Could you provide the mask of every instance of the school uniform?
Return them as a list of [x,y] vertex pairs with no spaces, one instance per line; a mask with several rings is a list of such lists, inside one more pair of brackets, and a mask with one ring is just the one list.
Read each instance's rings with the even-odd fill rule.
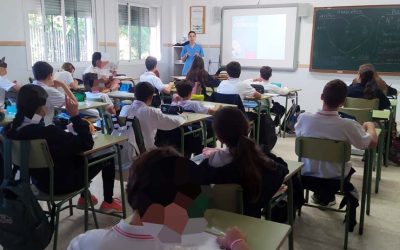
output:
[[165,87],[165,86],[162,82],[160,78],[156,76],[154,72],[149,71],[145,71],[139,78],[140,82],[149,82],[155,88],[160,92],[162,92]]
[[[349,86],[348,87],[348,91],[347,95],[348,97],[359,98],[364,98],[364,93],[365,85],[361,84],[353,84]],[[379,99],[379,109],[381,110],[385,109],[389,109],[391,105],[390,102],[385,94],[376,86],[374,93],[375,97]]]
[[[147,104],[139,100],[135,100],[131,105],[123,107],[120,113],[120,116],[130,118],[137,117],[140,123],[141,129],[146,150],[149,150],[156,147],[155,144],[155,138],[157,131],[157,129],[162,130],[170,130],[174,129],[178,127],[185,122],[185,118],[181,116],[167,115],[163,114],[160,109],[155,108],[147,106]],[[136,144],[134,134],[132,129],[129,134],[129,140],[132,144]]]
[[60,81],[64,83],[69,87],[74,81],[74,79],[71,73],[63,70],[63,71],[56,72],[54,75],[54,79]]
[[10,81],[6,78],[4,76],[0,76],[0,109],[3,109],[4,107],[5,96],[5,92],[9,91],[12,87],[13,88],[16,84]]
[[252,97],[254,93],[258,92],[252,87],[250,82],[244,82],[242,81],[238,78],[229,78],[229,79],[222,81],[218,87],[216,91],[217,93],[226,94],[237,94],[241,97],[242,101],[247,97]]
[[245,80],[245,82],[250,82],[250,84],[255,84],[263,86],[265,94],[266,93],[270,93],[282,95],[286,95],[289,93],[289,89],[285,87],[283,88],[277,86],[273,84],[268,80],[258,81],[254,81],[251,79],[247,79],[249,80]]
[[36,80],[32,83],[40,86],[47,92],[48,96],[46,102],[47,110],[48,108],[48,113],[44,118],[45,125],[48,125],[53,124],[53,120],[55,111],[55,108],[60,108],[65,105],[65,94],[61,92],[57,89],[53,87],[51,87],[39,81]]
[[204,52],[201,46],[196,43],[193,46],[193,47],[189,44],[185,45],[182,50],[181,53],[181,58],[187,54],[188,54],[188,56],[185,61],[184,64],[182,71],[182,75],[185,76],[186,76],[187,72],[189,71],[197,53],[200,57],[204,57]]
[[200,102],[191,100],[183,100],[179,101],[175,101],[171,103],[171,105],[180,106],[186,111],[190,111],[196,113],[204,114],[208,114],[209,109],[201,104]]
[[96,67],[92,65],[90,65],[90,66],[86,68],[83,74],[84,75],[88,73],[93,73],[98,75],[99,77],[99,78],[104,76],[106,77],[110,77],[111,75],[111,71],[110,73],[109,69],[102,68]]

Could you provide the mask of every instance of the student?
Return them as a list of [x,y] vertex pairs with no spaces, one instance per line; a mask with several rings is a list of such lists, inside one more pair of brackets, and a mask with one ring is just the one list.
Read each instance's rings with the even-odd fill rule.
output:
[[[152,102],[154,93],[154,89],[153,85],[147,82],[139,82],[135,87],[135,100],[131,105],[127,105],[123,107],[120,113],[120,117],[129,119],[130,118],[137,117],[140,123],[145,146],[146,150],[151,150],[149,149],[155,148],[155,137],[157,129],[164,130],[170,130],[174,129],[178,127],[185,122],[185,118],[181,116],[166,115],[162,113],[160,109],[154,108],[150,106]],[[135,143],[133,140],[132,142],[134,145]]]
[[[76,101],[75,97],[67,85],[64,83],[53,79],[53,67],[46,62],[42,61],[38,61],[33,65],[32,69],[35,81],[32,83],[40,86],[47,92],[48,96],[46,104],[48,111],[45,117],[44,116],[44,121],[46,125],[53,124],[53,120],[55,108],[60,108],[65,105],[65,95],[72,100]],[[60,92],[57,88],[61,88],[64,93]]]
[[[151,221],[154,226],[158,225],[163,226],[169,222],[160,221],[156,213],[152,213],[154,207],[159,207],[158,211],[171,204],[172,204],[178,209],[188,210],[185,204],[180,202],[174,197],[185,197],[185,202],[189,202],[193,200],[200,191],[200,187],[189,182],[185,172],[180,170],[186,168],[185,164],[191,164],[187,160],[181,157],[178,152],[171,148],[159,148],[142,154],[132,165],[129,171],[129,176],[127,188],[127,195],[129,204],[133,210],[133,214],[130,220],[128,221],[122,219],[119,223],[110,229],[98,229],[89,231],[74,238],[68,246],[68,250],[79,250],[83,249],[102,250],[110,249],[119,250],[131,249],[144,250],[168,249],[173,247],[169,241],[169,248],[154,230],[150,230],[145,223]],[[233,250],[248,250],[245,237],[237,228],[231,228],[226,231],[225,236],[218,238],[217,242],[222,246],[229,247]],[[174,214],[175,226],[180,226],[182,222],[186,222],[188,219],[184,212]],[[190,249],[195,248],[196,243],[190,241]],[[186,244],[184,239],[181,243],[175,242],[178,245]],[[198,234],[198,240],[200,244],[203,242]],[[171,242],[176,236],[174,236],[167,239]],[[196,236],[192,236],[192,239],[196,240]],[[184,245],[179,248],[186,249]]]
[[170,94],[171,89],[174,85],[173,83],[165,84],[163,84],[161,80],[154,72],[158,72],[157,67],[156,69],[157,64],[157,60],[155,57],[149,56],[145,59],[145,63],[147,71],[143,73],[140,77],[140,82],[148,82],[153,85],[153,87],[157,89],[159,93]]
[[62,70],[58,72],[55,73],[54,79],[64,83],[71,89],[76,90],[78,89],[78,81],[72,77],[75,71],[75,68],[72,63],[66,62],[62,65]]
[[6,91],[10,91],[11,89],[17,92],[18,92],[21,87],[16,81],[11,82],[6,78],[7,74],[7,64],[5,61],[5,57],[3,57],[0,61],[0,110],[4,109],[5,93]]
[[108,63],[108,61],[103,61],[101,60],[102,56],[100,52],[94,52],[92,56],[92,63],[84,72],[84,74],[89,73],[94,73],[98,75],[98,79],[96,80],[95,80],[93,88],[99,88],[95,90],[102,91],[114,91],[119,89],[120,81],[117,79],[113,78],[113,74],[111,74],[110,70],[105,68],[105,67]]
[[358,78],[360,82],[356,84],[352,84],[352,85],[348,87],[348,91],[347,96],[357,98],[372,99],[379,98],[379,108],[381,110],[390,108],[390,102],[383,92],[380,90],[374,77],[374,71],[367,68],[360,70]]
[[214,114],[219,108],[218,106],[216,109],[210,109],[204,106],[198,101],[191,100],[192,96],[193,83],[187,80],[182,80],[176,84],[176,88],[179,98],[175,98],[175,100],[170,104],[180,106],[185,110],[188,111],[196,112],[194,113],[210,114]]
[[[346,141],[358,148],[363,149],[376,147],[377,143],[377,137],[374,124],[371,122],[365,122],[362,126],[357,122],[351,119],[341,118],[338,114],[338,110],[343,104],[347,95],[347,86],[343,81],[336,79],[327,83],[324,88],[321,97],[323,104],[322,109],[315,114],[305,113],[299,116],[295,128],[296,136],[301,137],[309,137],[335,140]],[[341,177],[341,165],[334,163],[303,158],[304,166],[301,171],[302,178],[302,182],[305,188],[311,189],[314,193],[312,197],[317,204],[327,206],[335,205],[335,193],[340,187],[338,179]],[[345,197],[350,200],[350,229],[352,231],[356,222],[355,218],[356,208],[358,205],[358,201],[355,188],[350,182],[350,178],[355,171],[351,166],[351,162],[347,162],[345,169],[346,182],[345,185]]]
[[216,112],[213,118],[213,124],[217,139],[223,144],[227,146],[223,149],[217,148],[204,148],[203,155],[207,158],[198,166],[191,168],[192,174],[193,182],[201,184],[213,184],[236,183],[241,184],[244,190],[244,214],[250,216],[261,218],[261,209],[266,205],[282,184],[285,176],[288,172],[286,162],[270,153],[265,154],[261,150],[248,136],[249,132],[249,123],[245,115],[238,109],[234,107],[224,107]]
[[[105,93],[97,91],[99,89],[95,87],[94,86],[94,82],[98,79],[98,75],[94,73],[87,73],[83,75],[83,81],[86,89],[85,94],[88,99],[100,99],[104,102],[109,104],[106,108],[107,112],[111,114],[116,114],[116,110],[112,101],[109,96]],[[82,113],[85,114],[98,117],[99,115],[97,110],[91,110],[85,110],[87,111]]]
[[185,45],[182,50],[181,53],[181,59],[184,63],[184,65],[182,71],[182,75],[185,76],[191,67],[195,57],[204,57],[204,52],[201,46],[196,43],[196,33],[193,31],[188,32],[189,44]]
[[[18,93],[17,106],[17,113],[15,118],[12,123],[5,128],[5,136],[13,140],[23,140],[46,139],[54,164],[54,195],[60,195],[72,192],[81,188],[84,186],[84,163],[81,154],[85,151],[92,149],[94,142],[87,123],[79,117],[78,104],[75,100],[65,96],[66,111],[70,114],[74,133],[67,132],[52,125],[46,127],[42,122],[47,113],[46,100],[49,94],[41,87],[34,84],[27,84],[22,87]],[[89,181],[102,171],[103,183],[104,201],[99,209],[107,213],[118,212],[122,212],[121,204],[117,199],[113,199],[114,178],[115,174],[114,162],[112,160],[101,164],[97,164],[89,168]],[[49,169],[30,169],[29,171],[34,185],[40,190],[45,192],[49,192]],[[78,201],[78,207],[83,208],[84,204],[84,200],[82,194]],[[96,197],[92,196],[92,200],[95,206],[97,202]]]
[[242,101],[247,97],[253,97],[257,99],[261,99],[261,94],[256,91],[251,85],[249,82],[243,82],[239,79],[241,72],[241,65],[237,62],[233,61],[227,64],[227,72],[229,76],[228,80],[225,80],[221,82],[216,91],[217,93],[226,94],[237,94],[241,96]]
[[286,95],[289,93],[289,89],[285,87],[283,88],[279,87],[275,85],[270,82],[270,79],[272,75],[272,68],[268,66],[264,66],[260,68],[260,77],[257,79],[253,79],[245,80],[251,82],[251,84],[258,84],[263,86],[265,92],[277,94],[282,95]]
[[200,85],[201,89],[201,94],[202,94],[207,97],[207,93],[206,88],[208,87],[215,88],[213,87],[218,87],[221,81],[216,78],[216,77],[209,75],[207,71],[204,68],[204,61],[202,57],[196,56],[198,57],[195,57],[191,67],[186,76],[186,80],[188,80],[194,83],[198,83]]
[[397,94],[397,90],[394,88],[388,85],[378,74],[374,66],[375,65],[369,64],[362,64],[364,65],[360,65],[357,76],[353,81],[351,85],[360,83],[360,72],[367,71],[365,70],[370,70],[374,72],[374,78],[379,88],[385,95],[390,96],[396,96]]

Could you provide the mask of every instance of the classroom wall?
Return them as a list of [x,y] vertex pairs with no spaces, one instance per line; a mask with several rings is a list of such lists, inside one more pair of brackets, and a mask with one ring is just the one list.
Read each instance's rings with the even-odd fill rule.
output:
[[[285,0],[220,0],[216,1],[206,0],[189,0],[184,1],[183,14],[177,24],[182,32],[178,38],[189,31],[190,23],[189,14],[190,6],[206,6],[206,35],[199,34],[197,40],[199,43],[204,44],[205,54],[205,63],[208,64],[209,59],[213,62],[218,62],[219,54],[219,49],[213,47],[218,47],[220,43],[220,22],[213,19],[213,7],[233,6],[242,5],[256,5],[258,1],[262,4],[305,3],[311,3],[313,7],[357,5],[390,4],[400,4],[399,0],[380,0],[379,2],[372,0],[299,0],[295,1]],[[304,89],[300,93],[300,102],[301,108],[312,112],[316,111],[321,107],[320,94],[326,82],[332,79],[338,78],[350,83],[355,75],[339,74],[313,73],[309,72],[308,67],[310,61],[310,57],[312,34],[312,11],[310,16],[301,19],[299,53],[298,59],[300,67],[294,72],[274,71],[271,80],[278,82],[290,87],[298,87]],[[400,77],[383,76],[383,79],[389,84],[400,90]],[[254,70],[245,70],[242,74],[242,78],[249,78],[257,76],[258,71]],[[213,63],[209,69],[212,71],[216,70],[217,64]],[[400,118],[400,108],[396,117]]]

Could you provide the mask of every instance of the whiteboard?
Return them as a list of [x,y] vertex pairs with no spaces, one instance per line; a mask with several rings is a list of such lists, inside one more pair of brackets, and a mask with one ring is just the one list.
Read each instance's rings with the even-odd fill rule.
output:
[[232,61],[237,61],[245,68],[259,68],[266,65],[274,69],[289,70],[293,70],[297,69],[298,35],[299,27],[300,23],[298,15],[298,4],[291,4],[289,5],[233,6],[222,8],[221,37],[221,64],[225,65]]

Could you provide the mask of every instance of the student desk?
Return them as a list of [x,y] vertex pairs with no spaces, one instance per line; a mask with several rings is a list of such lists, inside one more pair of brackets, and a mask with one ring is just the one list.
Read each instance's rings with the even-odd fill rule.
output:
[[[105,107],[109,105],[108,103],[86,100],[86,101],[78,103],[78,109],[79,111],[91,109],[96,109],[100,112],[99,113],[101,120],[101,125],[102,133],[104,133],[105,132],[104,127],[107,126],[104,120]],[[63,108],[65,108],[64,106]]]
[[135,79],[136,80],[138,80],[140,79],[136,77],[124,76],[116,76],[112,78],[117,79],[121,81],[121,82],[124,81],[130,81],[134,84]]
[[[187,112],[185,112],[181,114],[186,120],[179,128],[181,133],[181,153],[184,155],[185,146],[184,141],[184,137],[187,135],[193,134],[197,132],[201,132],[202,134],[202,140],[205,146],[206,144],[207,146],[207,137],[206,135],[207,131],[205,121],[208,117],[209,118],[213,116],[206,114],[193,113]],[[184,131],[184,127],[187,126],[194,124],[195,123],[200,123],[200,128],[194,129],[190,131],[186,132]]]
[[303,89],[295,88],[290,88],[288,94],[284,95],[280,95],[285,97],[285,111],[283,123],[283,133],[280,125],[279,130],[279,131],[282,137],[285,138],[286,131],[286,120],[289,114],[289,110],[287,108],[289,99],[295,99],[295,104],[298,105],[298,92],[302,90]]
[[[89,150],[82,153],[84,160],[84,169],[85,191],[85,208],[84,212],[85,218],[85,232],[88,228],[88,204],[89,191],[88,168],[94,165],[103,162],[112,158],[114,158],[115,162],[118,166],[119,176],[120,180],[121,196],[121,200],[123,211],[122,216],[117,214],[110,214],[113,216],[124,218],[126,218],[125,193],[122,171],[121,160],[121,156],[119,144],[129,139],[125,136],[115,136],[98,133],[96,133],[94,137],[94,144],[93,148]],[[113,149],[103,155],[103,157],[94,161],[89,162],[90,157],[94,157],[92,155],[106,149]],[[97,218],[93,212],[96,229],[98,227]],[[97,210],[95,212],[101,212]]]
[[255,133],[256,143],[259,144],[260,128],[260,120],[261,114],[264,110],[267,114],[269,114],[270,106],[269,100],[271,99],[273,95],[267,94],[262,94],[261,98],[257,99],[253,97],[245,97],[244,101],[248,101],[243,103],[244,107],[248,109],[255,109],[257,116],[256,132]]
[[204,216],[208,223],[208,228],[216,228],[224,232],[228,227],[237,226],[246,235],[250,250],[275,250],[280,248],[291,229],[289,225],[259,219],[215,209],[207,209]]
[[171,78],[175,81],[185,80],[186,78],[186,76],[171,76]]
[[226,107],[237,107],[237,105],[231,104],[221,103],[213,102],[203,101],[199,101],[203,106],[207,108],[212,109],[216,108],[217,106]]
[[113,91],[106,94],[111,98],[114,98],[124,100],[135,100],[135,94],[133,93],[128,92],[124,91]]
[[387,133],[385,147],[386,149],[384,155],[384,164],[387,168],[388,164],[388,159],[390,150],[391,136],[392,125],[393,113],[392,114],[390,110],[373,110],[372,116],[373,120],[382,121],[384,121],[385,126],[384,131],[382,131],[383,134]]

